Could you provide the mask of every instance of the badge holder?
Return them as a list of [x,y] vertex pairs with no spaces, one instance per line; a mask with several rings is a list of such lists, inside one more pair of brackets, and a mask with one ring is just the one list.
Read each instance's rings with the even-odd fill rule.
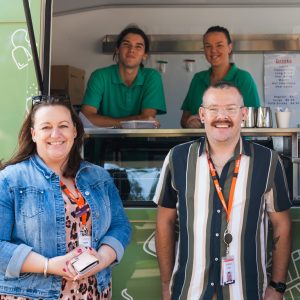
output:
[[227,228],[224,233],[223,239],[225,244],[226,244],[226,256],[222,257],[221,264],[221,277],[220,282],[221,286],[228,285],[235,283],[235,265],[234,258],[233,256],[229,256],[229,248],[230,244],[232,241],[232,235],[228,232]]
[[82,228],[80,228],[79,237],[79,245],[82,246],[87,247],[91,247],[91,237],[88,233],[88,228],[87,230],[86,226],[82,226]]

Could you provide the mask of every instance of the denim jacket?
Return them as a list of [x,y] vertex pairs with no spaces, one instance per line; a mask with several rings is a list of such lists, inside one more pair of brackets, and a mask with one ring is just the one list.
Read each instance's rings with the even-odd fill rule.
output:
[[[35,299],[59,299],[61,287],[61,277],[57,276],[44,277],[43,274],[27,273],[20,273],[22,265],[31,250],[49,258],[66,254],[66,236],[64,203],[60,187],[60,178],[51,170],[45,164],[37,154],[24,161],[7,167],[0,172],[0,294],[21,295]],[[92,218],[92,247],[97,250],[102,244],[106,244],[113,248],[117,255],[117,263],[121,260],[125,248],[130,241],[131,228],[122,206],[118,192],[109,174],[102,168],[87,162],[82,162],[76,176],[75,180],[78,188],[90,206]],[[98,288],[100,292],[107,286],[111,279],[111,266],[96,274]]]

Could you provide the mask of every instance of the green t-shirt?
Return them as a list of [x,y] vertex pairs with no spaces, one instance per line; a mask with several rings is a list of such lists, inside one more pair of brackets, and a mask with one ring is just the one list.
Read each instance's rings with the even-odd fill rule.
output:
[[[231,82],[238,87],[243,97],[244,102],[245,106],[250,107],[260,107],[260,102],[257,89],[255,82],[250,73],[244,70],[237,68],[235,64],[231,64],[231,67],[229,71],[223,79],[225,81]],[[210,67],[210,69],[196,73],[193,78],[189,88],[188,93],[182,105],[181,109],[185,111],[189,111],[192,115],[197,114],[202,102],[203,95],[206,90],[210,85],[210,76],[212,71]]]
[[129,88],[122,80],[119,71],[118,64],[95,70],[91,75],[89,79],[83,101],[83,105],[89,105],[97,108],[99,114],[116,118],[140,114],[143,109],[156,109],[158,114],[162,114],[166,113],[166,108],[164,92],[161,76],[159,72],[150,68],[139,68],[138,75],[133,83]]

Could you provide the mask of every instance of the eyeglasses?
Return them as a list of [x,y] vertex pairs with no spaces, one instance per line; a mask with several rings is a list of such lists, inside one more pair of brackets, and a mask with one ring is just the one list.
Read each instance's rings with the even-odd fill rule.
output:
[[210,116],[217,116],[217,115],[222,113],[223,115],[230,116],[234,116],[238,113],[240,109],[244,107],[245,106],[230,105],[228,106],[221,107],[215,106],[207,106],[209,107],[202,106]]
[[34,106],[43,102],[46,102],[51,104],[60,103],[64,103],[71,104],[70,99],[67,95],[50,96],[48,95],[39,95],[37,96],[33,96],[32,99],[32,106]]

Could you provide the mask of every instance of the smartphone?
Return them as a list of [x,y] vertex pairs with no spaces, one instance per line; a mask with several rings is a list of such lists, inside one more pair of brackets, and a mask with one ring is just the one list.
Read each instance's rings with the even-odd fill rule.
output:
[[83,252],[71,260],[71,264],[78,274],[83,274],[89,271],[96,266],[99,262],[99,261],[95,256],[91,254],[86,251]]

